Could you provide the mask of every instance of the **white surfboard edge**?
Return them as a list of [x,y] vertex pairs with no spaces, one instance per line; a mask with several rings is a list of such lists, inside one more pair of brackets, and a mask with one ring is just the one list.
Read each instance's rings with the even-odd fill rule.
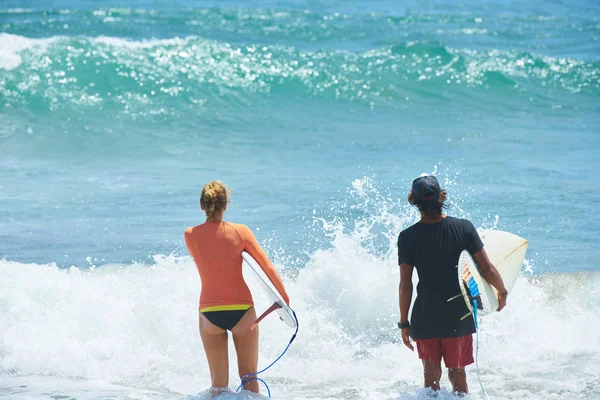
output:
[[[484,244],[484,248],[492,264],[495,266],[502,278],[506,289],[510,292],[515,284],[523,263],[528,245],[528,241],[514,234],[508,232],[496,230],[483,230],[478,232]],[[463,273],[467,268],[477,284],[480,294],[479,299],[478,316],[485,316],[495,311],[498,307],[498,299],[496,289],[489,285],[482,276],[475,262],[469,253],[465,250],[460,254],[458,265],[458,275],[459,283],[463,297],[470,311],[473,312],[470,296],[463,284]]]
[[247,252],[243,252],[241,253],[243,260],[259,279],[257,280],[261,283],[261,287],[269,299],[272,303],[276,303],[280,306],[275,310],[283,321],[290,327],[295,328],[296,326],[296,321],[293,312],[286,303],[278,291],[264,272],[256,260]]

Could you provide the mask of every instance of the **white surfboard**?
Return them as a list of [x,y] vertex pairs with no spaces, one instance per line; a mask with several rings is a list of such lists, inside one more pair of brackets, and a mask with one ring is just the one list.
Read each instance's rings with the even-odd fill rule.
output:
[[260,266],[250,254],[246,252],[242,252],[242,257],[247,266],[254,272],[259,279],[260,285],[273,305],[260,316],[252,327],[252,329],[265,317],[272,311],[276,311],[281,319],[290,327],[295,328],[296,326],[296,321],[293,312],[285,302],[284,300]]
[[[492,264],[495,266],[502,278],[506,288],[510,293],[515,283],[523,263],[528,245],[528,241],[518,236],[511,233],[497,230],[487,230],[478,232],[484,244],[484,248]],[[458,277],[463,297],[470,311],[474,312],[469,294],[463,283],[463,277],[466,269],[470,272],[476,283],[480,294],[478,301],[478,309],[477,316],[483,316],[492,313],[498,308],[498,300],[497,291],[483,279],[476,264],[469,253],[466,250],[461,253],[458,264]]]

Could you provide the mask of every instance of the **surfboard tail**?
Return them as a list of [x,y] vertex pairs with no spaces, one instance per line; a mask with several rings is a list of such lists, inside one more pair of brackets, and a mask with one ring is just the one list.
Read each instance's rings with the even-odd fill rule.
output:
[[274,311],[282,307],[279,303],[275,303],[270,307],[258,317],[256,321],[251,325],[250,329],[253,330],[257,327],[260,322],[267,316]]

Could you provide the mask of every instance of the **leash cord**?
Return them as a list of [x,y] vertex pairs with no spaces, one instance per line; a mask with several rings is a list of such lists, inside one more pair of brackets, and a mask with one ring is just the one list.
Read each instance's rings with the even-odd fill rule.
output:
[[480,374],[478,361],[479,347],[479,331],[477,313],[478,315],[478,307],[477,300],[473,299],[473,313],[476,331],[476,346],[475,359],[477,375],[480,387],[482,391],[484,398],[488,398],[487,394],[482,384]]
[[262,370],[258,372],[244,375],[242,378],[240,386],[237,388],[236,392],[239,392],[245,383],[250,382],[248,381],[256,380],[263,383],[266,387],[268,392],[268,397],[271,398],[271,392],[269,387],[265,381],[256,376],[264,372],[274,365],[278,361],[280,360],[287,351],[295,339],[297,335],[299,329],[299,325],[298,320],[296,314],[294,310],[290,308],[292,311],[294,318],[296,322],[296,328],[295,332],[284,350],[272,363]]

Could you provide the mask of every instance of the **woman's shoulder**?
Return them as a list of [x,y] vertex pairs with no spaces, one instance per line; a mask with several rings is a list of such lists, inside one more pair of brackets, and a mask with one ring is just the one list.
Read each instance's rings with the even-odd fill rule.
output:
[[224,223],[225,225],[235,229],[243,229],[247,227],[244,224],[236,223],[229,221],[224,221]]
[[244,238],[249,234],[252,234],[251,230],[244,224],[239,223],[235,223],[228,221],[224,223],[234,230],[241,236]]
[[201,226],[202,225],[196,225],[198,226],[194,226],[186,228],[184,232],[184,236],[187,237],[191,237],[194,233],[195,231],[196,233]]
[[189,227],[185,229],[184,234],[186,236],[190,236],[196,234],[201,231],[206,224],[204,223],[198,225]]

